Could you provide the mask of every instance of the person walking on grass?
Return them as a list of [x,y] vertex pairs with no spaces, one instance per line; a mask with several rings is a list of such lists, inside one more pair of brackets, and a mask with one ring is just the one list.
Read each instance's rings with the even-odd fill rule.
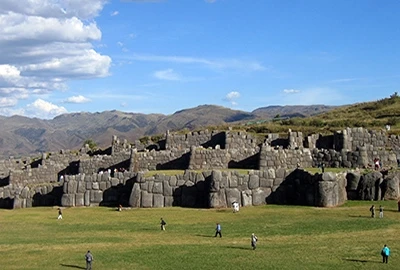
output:
[[252,232],[251,239],[251,245],[254,251],[256,249],[256,245],[258,240],[257,236],[253,233]]
[[86,270],[92,270],[93,255],[91,253],[89,249],[85,255],[86,265]]
[[385,244],[381,251],[381,252],[383,263],[388,263],[388,258],[390,254],[390,251],[389,246],[388,248],[386,244]]
[[379,218],[383,218],[383,209],[384,209],[382,205],[380,205],[379,210]]
[[371,218],[375,218],[375,207],[376,206],[372,205],[369,210],[370,210],[371,214]]
[[162,217],[160,220],[161,230],[164,231],[165,231],[165,227],[166,223],[163,219]]
[[61,208],[58,208],[58,218],[56,219],[62,219],[63,217],[62,216],[62,212]]
[[216,231],[215,236],[216,238],[218,234],[221,239],[222,235],[221,230],[221,226],[218,222],[216,225],[216,230],[215,228]]

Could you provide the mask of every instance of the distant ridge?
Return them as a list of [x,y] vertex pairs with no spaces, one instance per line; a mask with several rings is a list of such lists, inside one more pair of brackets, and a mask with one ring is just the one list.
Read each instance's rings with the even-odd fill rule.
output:
[[85,140],[91,139],[97,143],[99,147],[105,147],[110,145],[112,134],[131,142],[143,136],[161,134],[168,130],[175,131],[186,129],[191,130],[209,126],[232,125],[259,119],[268,120],[273,118],[277,115],[288,117],[304,117],[330,110],[335,107],[321,105],[303,106],[270,106],[257,109],[252,112],[241,111],[214,105],[202,105],[197,107],[180,110],[171,115],[130,113],[113,110],[93,113],[84,112],[65,114],[56,117],[50,120],[45,120],[20,116],[14,116],[8,117],[0,116],[1,127],[0,132],[0,143],[1,157],[6,158],[10,156],[33,155],[42,152],[57,151],[61,149],[79,149]]

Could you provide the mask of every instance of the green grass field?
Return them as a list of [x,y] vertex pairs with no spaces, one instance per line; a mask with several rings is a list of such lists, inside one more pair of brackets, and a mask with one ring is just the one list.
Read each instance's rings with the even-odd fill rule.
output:
[[[32,208],[16,210],[0,210],[0,237],[1,269],[85,269],[84,255],[89,248],[94,256],[93,269],[362,269],[399,269],[400,257],[400,214],[397,210],[397,201],[384,201],[385,215],[383,219],[369,217],[369,208],[372,202],[350,202],[343,206],[335,208],[325,208],[271,205],[241,208],[240,212],[235,214],[229,209],[198,209],[176,208],[148,209],[126,209],[119,213],[115,209],[100,207],[63,209],[63,220],[57,220],[57,208]],[[392,252],[387,266],[381,263],[380,250],[385,243],[390,247]],[[253,251],[250,246],[250,235],[254,232],[259,238],[257,250]],[[216,221],[222,224],[223,238],[213,238]],[[160,216],[167,221],[166,231],[161,231],[159,227]]]

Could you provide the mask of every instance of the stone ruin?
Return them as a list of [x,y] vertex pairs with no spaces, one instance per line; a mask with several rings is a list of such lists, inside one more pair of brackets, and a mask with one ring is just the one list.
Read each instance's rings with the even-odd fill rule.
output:
[[[174,206],[207,208],[230,207],[235,200],[243,206],[269,204],[286,204],[328,207],[340,205],[347,200],[375,200],[390,199],[397,200],[399,196],[399,173],[389,168],[397,168],[400,145],[400,138],[396,136],[389,136],[383,131],[369,131],[363,128],[348,128],[330,135],[313,134],[305,137],[301,132],[289,131],[287,135],[269,134],[262,136],[241,131],[210,131],[206,130],[184,134],[166,132],[158,141],[136,141],[133,145],[114,136],[111,145],[108,149],[92,153],[86,146],[78,151],[63,150],[52,153],[45,153],[40,157],[10,158],[6,160],[0,160],[0,207],[9,209],[40,206],[114,206],[121,205],[135,207],[165,207]],[[322,163],[325,167],[346,168],[347,172],[340,173],[324,172],[312,174],[301,168],[318,167]],[[380,158],[384,169],[375,172],[372,167],[374,158]],[[371,168],[368,173],[360,173],[361,168]]]

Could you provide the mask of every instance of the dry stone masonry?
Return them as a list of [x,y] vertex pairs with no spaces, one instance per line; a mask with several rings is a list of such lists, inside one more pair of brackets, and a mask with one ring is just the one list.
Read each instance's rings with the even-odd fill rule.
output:
[[[245,206],[266,204],[270,203],[321,206],[337,206],[349,199],[376,200],[387,199],[398,199],[400,174],[388,168],[397,168],[400,150],[400,138],[396,136],[389,136],[383,131],[371,131],[361,128],[348,128],[330,135],[313,134],[309,136],[289,130],[288,135],[268,134],[262,137],[241,131],[202,131],[183,134],[168,132],[157,141],[145,140],[138,140],[131,144],[114,136],[111,147],[103,151],[91,152],[87,145],[78,151],[60,151],[56,153],[46,153],[38,157],[11,158],[0,161],[0,208],[20,208],[38,206],[60,205],[68,207],[77,206],[95,206],[100,205],[111,206],[121,204],[134,207],[165,207],[176,206],[210,208],[229,207],[234,200]],[[347,168],[348,172],[337,174],[324,172],[312,175],[301,168],[317,167],[322,164],[326,167]],[[358,168],[372,168],[374,158],[379,158],[385,170],[361,174]],[[156,172],[159,170],[177,170],[172,173]]]

